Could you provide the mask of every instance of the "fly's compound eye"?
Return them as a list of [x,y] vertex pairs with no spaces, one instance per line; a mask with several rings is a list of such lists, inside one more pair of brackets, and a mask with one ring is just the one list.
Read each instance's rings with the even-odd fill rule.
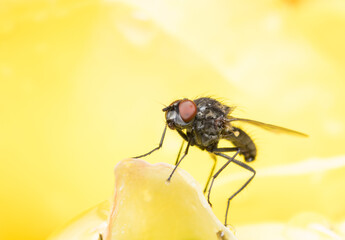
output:
[[182,100],[179,104],[179,113],[183,121],[187,123],[193,120],[197,112],[197,108],[194,102],[186,99],[187,100]]

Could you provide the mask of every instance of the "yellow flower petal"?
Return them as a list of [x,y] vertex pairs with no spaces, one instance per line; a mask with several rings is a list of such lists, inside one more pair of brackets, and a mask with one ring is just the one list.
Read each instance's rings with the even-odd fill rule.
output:
[[290,221],[286,223],[278,222],[267,222],[263,223],[255,224],[244,225],[236,228],[236,234],[240,240],[246,240],[264,240],[268,239],[283,240],[299,239],[318,240],[340,240],[345,238],[345,235],[341,228],[341,224],[336,224],[332,223],[327,219],[321,215],[311,212],[304,212],[306,213],[301,213],[293,217]]
[[[107,204],[105,203],[91,210],[73,222],[61,231],[50,238],[50,240],[69,239],[97,239],[101,233],[103,239],[130,240],[138,239],[159,240],[163,239],[168,240],[182,239],[209,240],[228,240],[235,239],[234,235],[215,216],[203,195],[199,185],[188,173],[181,169],[177,169],[170,182],[166,181],[173,168],[172,165],[162,163],[150,164],[142,160],[133,159],[129,159],[119,163],[115,169],[115,187],[114,202],[110,211]],[[103,211],[107,211],[109,217],[107,221],[105,217]]]

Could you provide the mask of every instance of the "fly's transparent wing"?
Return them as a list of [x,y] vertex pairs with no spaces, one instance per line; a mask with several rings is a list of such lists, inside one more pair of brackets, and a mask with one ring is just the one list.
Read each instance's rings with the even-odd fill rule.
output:
[[239,121],[248,123],[262,128],[269,131],[276,133],[282,133],[289,134],[301,137],[308,137],[308,135],[297,131],[282,127],[274,125],[261,122],[253,120],[240,118],[232,118],[228,121]]

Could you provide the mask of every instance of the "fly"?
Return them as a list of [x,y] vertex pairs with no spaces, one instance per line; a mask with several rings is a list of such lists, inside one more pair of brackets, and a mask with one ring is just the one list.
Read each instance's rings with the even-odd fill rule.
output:
[[[257,153],[257,148],[253,141],[247,133],[240,128],[232,126],[232,122],[245,122],[262,128],[271,131],[278,133],[285,133],[303,137],[308,137],[303,133],[289,129],[253,120],[233,117],[230,115],[234,108],[228,106],[212,98],[204,97],[195,100],[183,99],[177,100],[173,102],[167,107],[163,108],[163,112],[165,112],[166,124],[158,147],[157,147],[145,154],[141,155],[135,158],[140,158],[149,155],[162,147],[163,142],[167,128],[177,131],[180,136],[184,139],[182,144],[173,170],[167,180],[170,181],[174,173],[181,162],[187,154],[190,146],[195,146],[210,153],[214,163],[204,189],[205,194],[208,188],[207,201],[211,206],[210,197],[211,191],[214,181],[226,166],[232,162],[251,172],[252,176],[233,194],[228,198],[225,216],[225,226],[227,226],[227,218],[229,209],[230,201],[249,184],[257,172],[245,162],[251,162],[255,160]],[[217,155],[228,160],[214,175],[214,173],[217,161]],[[218,144],[221,139],[229,140],[234,147],[227,147],[219,148]],[[188,142],[182,157],[180,158],[184,142]],[[245,163],[234,158],[238,156],[243,156]],[[228,152],[235,152],[232,156],[224,154]]]

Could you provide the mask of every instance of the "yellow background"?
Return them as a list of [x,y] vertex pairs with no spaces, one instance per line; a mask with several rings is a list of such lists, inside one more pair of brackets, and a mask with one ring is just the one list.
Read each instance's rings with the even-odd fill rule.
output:
[[[251,165],[256,169],[295,163],[311,158],[328,158],[344,154],[345,130],[344,97],[345,83],[345,6],[343,1],[276,0],[246,1],[110,1],[17,1],[3,0],[0,6],[0,239],[45,239],[52,230],[77,214],[111,196],[113,185],[113,166],[122,159],[144,153],[158,144],[164,124],[163,106],[178,98],[210,95],[222,99],[230,105],[238,106],[234,115],[271,123],[302,131],[310,135],[309,140],[273,134],[251,127],[244,127],[256,141],[259,151],[257,161]],[[255,214],[255,205],[259,200],[261,205],[275,199],[268,181],[267,185],[252,185],[247,191],[261,192],[261,198],[247,200],[250,211],[236,199],[232,206],[231,223],[239,223],[277,220],[284,221],[300,210],[298,201],[313,202],[313,198],[294,196],[290,207],[278,213],[262,213],[262,208]],[[345,219],[344,190],[345,173],[337,172],[337,181],[320,184],[321,204],[312,204],[308,211],[316,211],[335,221]],[[207,154],[194,148],[181,166],[203,184],[212,163]],[[169,131],[161,151],[147,158],[150,163],[165,160],[173,164],[181,141],[176,133]],[[225,195],[215,193],[215,200],[225,204]],[[291,183],[295,189],[303,179],[292,179]],[[218,188],[228,196],[234,190]],[[222,220],[223,212],[215,208],[216,215]],[[318,184],[323,180],[322,176],[311,184]],[[235,167],[226,173],[239,171]]]

